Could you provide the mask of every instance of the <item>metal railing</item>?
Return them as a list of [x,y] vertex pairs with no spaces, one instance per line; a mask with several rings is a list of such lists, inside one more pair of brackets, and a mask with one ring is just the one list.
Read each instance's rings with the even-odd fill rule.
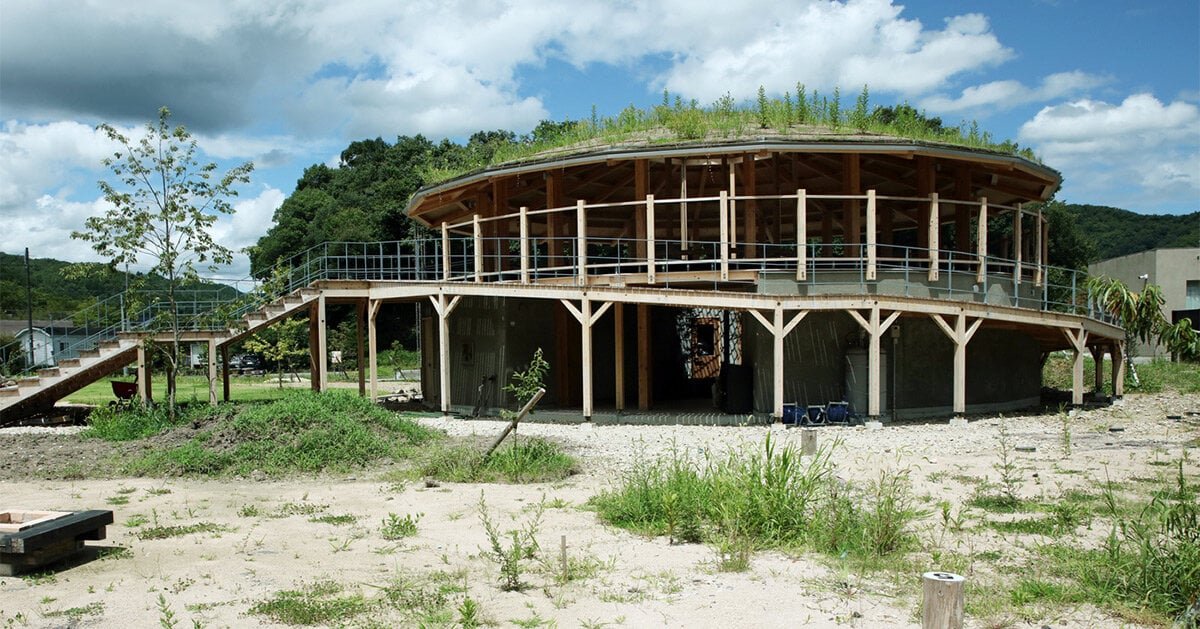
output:
[[[1019,207],[989,206],[986,200],[974,201],[858,195],[806,195],[801,191],[794,195],[728,196],[583,205],[515,213],[444,226],[441,235],[382,242],[324,242],[278,263],[263,280],[250,279],[254,290],[184,291],[176,296],[183,327],[188,330],[228,330],[246,315],[283,296],[322,280],[452,282],[524,282],[567,281],[584,284],[599,276],[634,276],[631,280],[666,287],[710,283],[715,288],[727,282],[789,278],[810,292],[889,290],[901,295],[978,301],[1109,319],[1087,300],[1084,272],[1041,264],[1043,230],[1041,216]],[[927,210],[936,218],[939,205],[967,205],[985,225],[991,210],[1012,212],[1017,227],[1022,217],[1037,216],[1037,259],[1019,260],[986,255],[986,238],[974,252],[937,248],[938,236],[930,228],[928,248],[877,242],[811,242],[799,247],[795,239],[805,237],[808,208],[825,212],[846,203],[864,203],[871,214],[882,201],[906,211]],[[70,316],[76,337],[62,353],[72,356],[116,337],[117,332],[159,330],[170,309],[162,291],[129,291],[103,299]],[[738,212],[766,207],[777,215],[795,212],[792,243],[775,234],[773,243],[749,240],[737,221]],[[604,212],[646,211],[649,235],[639,239],[589,229],[588,217]],[[718,215],[721,239],[705,236]],[[0,360],[12,355],[18,342],[0,347]],[[504,237],[483,233],[507,221]]]

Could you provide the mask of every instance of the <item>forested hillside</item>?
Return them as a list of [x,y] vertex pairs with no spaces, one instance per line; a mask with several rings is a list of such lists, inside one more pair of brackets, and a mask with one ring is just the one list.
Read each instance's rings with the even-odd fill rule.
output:
[[[31,258],[30,275],[32,289],[33,313],[35,318],[56,318],[69,315],[98,300],[122,292],[126,284],[125,274],[98,263],[73,264],[53,259]],[[26,273],[23,255],[0,253],[0,319],[24,319],[27,315]],[[157,275],[147,276],[141,273],[130,273],[129,284],[133,287],[166,290],[167,280]],[[234,294],[234,289],[223,285],[200,283],[185,286],[185,290],[200,289],[222,290]]]
[[1108,259],[1151,249],[1167,247],[1200,247],[1200,211],[1182,215],[1147,215],[1107,206],[1068,204],[1064,207],[1072,216],[1081,233],[1095,245],[1097,260]]

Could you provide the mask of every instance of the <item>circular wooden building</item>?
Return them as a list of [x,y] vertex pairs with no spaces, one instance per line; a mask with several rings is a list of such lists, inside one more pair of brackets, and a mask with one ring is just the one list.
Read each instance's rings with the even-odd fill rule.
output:
[[506,404],[498,387],[540,347],[552,366],[545,406],[582,410],[582,416],[645,412],[702,412],[780,417],[788,406],[845,405],[858,416],[893,418],[1004,411],[1038,404],[1045,354],[1066,348],[1076,355],[1074,401],[1082,402],[1082,354],[1111,352],[1118,389],[1122,329],[1087,315],[1082,283],[1072,272],[1047,266],[1048,225],[1034,203],[1048,199],[1061,183],[1058,172],[1020,156],[878,135],[767,135],[681,143],[650,135],[616,144],[580,146],[474,172],[417,191],[406,208],[409,216],[441,234],[430,290],[426,340],[426,396],[444,409],[469,408],[489,385],[488,407]]

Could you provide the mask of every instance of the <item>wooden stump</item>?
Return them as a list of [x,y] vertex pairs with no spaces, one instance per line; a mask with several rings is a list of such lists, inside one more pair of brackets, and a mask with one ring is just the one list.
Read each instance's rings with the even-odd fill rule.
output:
[[923,602],[922,607],[923,629],[961,629],[963,625],[964,605],[963,589],[965,578],[956,574],[943,572],[928,572],[923,574]]
[[802,429],[801,434],[801,452],[802,456],[811,456],[816,454],[817,450],[817,431],[813,429]]

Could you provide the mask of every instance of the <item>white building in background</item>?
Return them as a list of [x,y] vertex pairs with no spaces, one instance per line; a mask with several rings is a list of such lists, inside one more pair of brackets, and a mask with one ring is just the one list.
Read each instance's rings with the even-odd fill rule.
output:
[[[1139,291],[1147,284],[1155,284],[1161,287],[1164,299],[1163,314],[1169,323],[1177,319],[1176,315],[1190,317],[1194,328],[1200,329],[1200,267],[1200,248],[1165,248],[1145,251],[1105,260],[1089,265],[1088,272],[1090,276],[1104,275],[1121,281],[1132,290]],[[1139,342],[1131,350],[1131,355],[1139,357],[1164,357],[1169,354],[1155,343],[1144,344]]]

